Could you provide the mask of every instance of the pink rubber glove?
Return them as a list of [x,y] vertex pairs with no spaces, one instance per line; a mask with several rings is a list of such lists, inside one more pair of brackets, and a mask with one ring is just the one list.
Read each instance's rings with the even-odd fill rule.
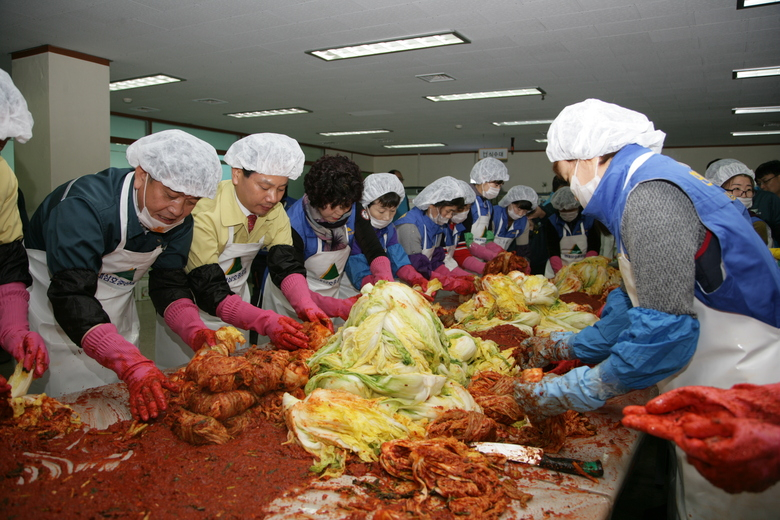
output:
[[494,242],[490,242],[486,244],[485,244],[484,248],[485,247],[496,254],[497,255],[503,252],[505,252],[505,249],[496,243]]
[[469,250],[473,256],[485,261],[490,261],[497,256],[498,252],[493,251],[486,246],[474,242],[469,246]]
[[[312,292],[311,294],[312,298],[328,316],[340,317],[345,320],[349,318],[349,314],[356,301],[360,298],[361,294],[359,294],[349,298],[342,299],[325,296]],[[332,323],[328,320],[331,326],[331,331],[333,330]]]
[[380,256],[373,260],[370,265],[370,270],[376,281],[383,280],[392,282],[394,279],[389,258],[385,256]]
[[398,278],[412,286],[417,285],[421,286],[423,292],[427,291],[428,282],[412,265],[408,264],[399,268],[397,272]]
[[162,390],[163,388],[177,392],[177,386],[166,378],[150,359],[145,358],[135,346],[119,334],[115,326],[109,322],[94,327],[83,336],[81,346],[88,355],[117,374],[119,378],[127,384],[130,395],[130,408],[133,418],[145,421],[157,417],[159,413],[167,409],[167,400]]
[[178,335],[196,352],[206,346],[215,346],[218,342],[214,330],[209,329],[204,323],[201,318],[197,307],[193,301],[187,298],[181,298],[171,303],[166,309],[164,313],[164,320],[169,327]]
[[430,278],[437,278],[441,280],[450,276],[451,276],[451,272],[449,268],[444,264],[442,264],[432,271]]
[[16,359],[29,372],[34,370],[33,378],[40,378],[48,368],[49,364],[48,352],[42,337],[36,332],[30,331],[27,315],[28,311],[29,294],[23,282],[13,282],[0,286],[0,345]]
[[472,256],[469,256],[463,261],[462,266],[470,271],[472,271],[482,276],[485,267],[485,263],[478,259]]
[[239,295],[231,294],[222,301],[217,308],[217,316],[224,321],[242,329],[251,329],[261,335],[268,336],[273,344],[285,350],[293,350],[308,348],[308,338],[302,331],[301,324],[290,318],[271,311],[260,309],[249,303],[243,301]]
[[597,256],[600,254],[596,251],[591,250],[586,253],[586,258]]
[[[306,278],[301,274],[297,273],[293,273],[284,278],[280,288],[301,320],[314,323],[319,322],[333,333],[333,325],[326,310],[318,303],[314,301],[315,294],[309,288]],[[334,316],[338,314],[330,314],[330,316]]]
[[475,277],[471,276],[469,277],[472,279],[456,277],[450,277],[442,281],[443,289],[448,291],[452,291],[462,295],[469,295],[477,292],[475,286],[473,279]]
[[551,267],[552,268],[554,273],[557,273],[563,266],[562,259],[558,256],[551,256],[549,259]]
[[450,272],[451,277],[452,276],[461,277],[471,277],[475,276],[473,274],[458,267],[454,267]]

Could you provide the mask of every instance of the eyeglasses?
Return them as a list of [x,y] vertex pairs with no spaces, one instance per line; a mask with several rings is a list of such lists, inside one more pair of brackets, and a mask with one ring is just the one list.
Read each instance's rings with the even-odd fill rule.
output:
[[777,175],[772,175],[771,177],[769,176],[765,176],[762,178],[756,181],[759,186],[762,186],[766,184],[773,179],[779,176]]
[[752,197],[755,191],[751,188],[744,189],[744,190],[740,188],[732,188],[734,189],[730,189],[724,190],[730,193],[734,196],[737,197],[741,196]]

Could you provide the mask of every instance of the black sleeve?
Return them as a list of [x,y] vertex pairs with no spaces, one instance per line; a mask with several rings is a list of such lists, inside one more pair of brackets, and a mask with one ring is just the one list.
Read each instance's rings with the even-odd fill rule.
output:
[[29,272],[27,255],[21,239],[10,243],[0,245],[0,285],[16,282],[23,282],[28,288],[32,283],[32,278]]
[[199,308],[213,316],[216,316],[217,307],[225,298],[234,293],[231,290],[224,273],[218,264],[206,264],[194,269],[187,275],[190,287],[194,296],[195,301]]
[[304,264],[304,252],[303,241],[294,229],[292,230],[293,246],[287,245],[275,245],[269,250],[268,257],[268,267],[270,276],[273,283],[279,287],[284,279],[291,274],[297,273],[306,276],[306,270]]
[[363,216],[363,209],[361,203],[356,203],[356,208],[357,214],[355,220],[355,238],[369,265],[377,258],[382,256],[387,257],[387,253],[382,246],[370,221]]
[[94,326],[105,323],[110,323],[110,318],[95,295],[97,289],[98,275],[95,271],[87,269],[67,269],[55,273],[52,277],[50,286],[47,293],[52,305],[54,317],[67,335],[76,345],[81,345],[81,341],[84,335]]
[[587,237],[587,243],[588,251],[594,251],[600,254],[601,244],[601,235],[598,223],[594,221],[593,225],[588,232]]
[[150,270],[149,281],[149,294],[152,301],[157,312],[160,316],[164,316],[164,312],[171,303],[182,298],[193,299],[192,293],[189,287],[187,276],[183,269],[174,269],[154,268]]
[[548,218],[542,220],[544,228],[544,233],[547,243],[548,258],[554,256],[560,256],[560,238],[557,231]]

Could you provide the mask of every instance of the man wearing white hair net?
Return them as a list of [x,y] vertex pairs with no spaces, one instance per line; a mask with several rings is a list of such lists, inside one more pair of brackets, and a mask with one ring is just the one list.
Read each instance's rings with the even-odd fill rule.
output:
[[[332,328],[326,309],[342,304],[340,299],[321,297],[308,289],[304,264],[296,254],[293,245],[290,221],[280,201],[284,195],[289,181],[297,179],[303,171],[304,154],[296,140],[284,135],[273,133],[260,133],[245,137],[232,144],[225,156],[225,162],[231,166],[231,179],[219,183],[216,198],[200,200],[194,211],[195,229],[187,267],[188,277],[200,310],[200,318],[213,330],[230,324],[244,331],[251,330],[268,337],[275,346],[288,350],[308,347],[308,341],[299,324],[292,318],[250,304],[249,273],[254,258],[260,251],[267,252],[270,278],[279,286],[301,319],[321,323]],[[169,308],[166,314],[175,314],[175,336],[158,322],[157,338],[158,364],[176,366],[187,362],[194,352],[192,346],[183,344],[178,338],[187,336],[176,329],[190,329],[192,336],[200,322],[194,309],[188,308]]]
[[167,307],[185,302],[194,305],[184,269],[192,238],[193,220],[190,214],[200,197],[213,197],[222,172],[215,149],[205,142],[179,130],[167,130],[141,138],[127,148],[127,160],[133,168],[109,168],[93,175],[86,175],[64,184],[47,196],[30,220],[30,236],[25,237],[34,282],[30,305],[30,322],[45,338],[51,354],[51,369],[39,382],[48,395],[57,396],[122,380],[128,385],[133,418],[144,420],[155,417],[168,406],[163,388],[175,388],[153,363],[138,351],[140,326],[136,311],[133,290],[136,282],[149,270],[149,294],[158,313],[164,315]]
[[[758,489],[772,485],[765,470],[746,474],[744,467],[780,468],[779,390],[774,389],[774,413],[751,403],[756,387],[734,384],[776,382],[780,356],[780,271],[765,245],[753,231],[744,206],[698,174],[674,160],[659,154],[664,137],[643,114],[597,100],[588,100],[565,108],[549,127],[547,152],[556,173],[570,183],[586,214],[602,222],[616,238],[624,287],[610,292],[599,322],[563,339],[530,338],[525,344],[524,367],[548,365],[552,361],[577,358],[594,367],[581,366],[556,379],[544,378],[539,384],[516,384],[515,398],[532,420],[574,409],[582,412],[599,408],[611,397],[657,384],[664,394],[644,406],[627,409],[626,424],[678,442],[678,511],[681,518],[722,518],[725,511],[742,512],[755,519],[776,517],[779,491],[776,487],[762,494],[730,495],[708,483],[694,467],[725,489]],[[762,451],[768,455],[752,464],[739,457]],[[743,420],[769,421],[762,430],[751,429]],[[705,400],[688,389],[709,385]],[[723,470],[730,457],[738,472]],[[704,413],[680,422],[686,412]],[[717,418],[707,412],[721,411]],[[731,478],[733,486],[722,485]]]
[[[27,256],[23,244],[23,228],[17,200],[18,186],[16,176],[4,158],[0,156],[0,346],[9,353],[26,372],[33,372],[33,377],[40,378],[47,369],[49,363],[48,352],[41,336],[36,332],[29,331],[28,308],[29,294],[26,288],[33,283],[29,273]],[[0,152],[9,140],[14,138],[19,143],[24,143],[32,137],[33,119],[24,98],[5,71],[0,70]],[[0,400],[5,381],[0,375]]]
[[[494,233],[492,229],[493,207],[492,201],[499,194],[501,187],[509,178],[506,166],[500,160],[493,158],[485,158],[477,162],[472,168],[470,175],[470,181],[476,196],[469,215],[464,224],[467,230],[465,239],[471,253],[476,257],[486,261],[490,260],[504,249],[492,243]],[[469,269],[482,274],[478,266],[465,266]]]
[[553,278],[563,266],[571,265],[588,257],[597,256],[601,246],[601,235],[593,217],[581,214],[582,207],[568,186],[564,186],[555,191],[551,198],[551,204],[555,211],[542,222],[548,256],[545,273],[548,278]]

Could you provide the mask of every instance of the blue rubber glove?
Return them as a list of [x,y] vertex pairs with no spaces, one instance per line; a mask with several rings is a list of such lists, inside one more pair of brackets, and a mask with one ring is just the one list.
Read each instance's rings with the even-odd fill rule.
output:
[[571,359],[571,351],[569,342],[569,338],[573,337],[573,332],[552,332],[549,337],[530,337],[522,341],[519,349],[515,351],[515,355],[521,368],[542,368],[554,362],[564,360]]
[[602,407],[609,398],[626,393],[631,390],[617,379],[610,369],[611,365],[607,362],[593,368],[585,367],[579,367],[559,377],[547,378],[538,383],[516,383],[514,394],[517,403],[532,422],[561,414],[569,410],[575,410],[581,412],[591,411]]

